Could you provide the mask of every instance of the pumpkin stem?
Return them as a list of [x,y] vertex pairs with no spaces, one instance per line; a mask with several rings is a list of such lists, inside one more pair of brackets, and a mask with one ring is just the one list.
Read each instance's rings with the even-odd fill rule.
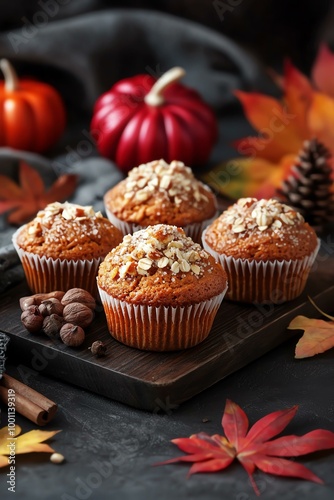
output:
[[148,94],[144,98],[145,103],[152,106],[159,106],[164,103],[164,99],[163,94],[167,87],[172,84],[176,82],[183,77],[186,73],[184,69],[180,67],[174,67],[169,70],[160,77],[155,83],[152,87]]
[[19,81],[16,73],[13,67],[8,60],[4,59],[0,59],[0,68],[3,73],[5,81],[5,90],[8,92],[12,92],[16,90],[19,86]]

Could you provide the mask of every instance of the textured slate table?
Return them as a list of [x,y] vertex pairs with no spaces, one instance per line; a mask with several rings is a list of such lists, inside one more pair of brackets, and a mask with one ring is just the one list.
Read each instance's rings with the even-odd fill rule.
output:
[[[38,371],[32,372],[18,362],[8,367],[8,372],[17,377],[24,377],[32,387],[60,403],[58,415],[45,429],[63,429],[52,441],[54,448],[66,456],[66,463],[59,465],[50,464],[46,455],[18,457],[16,470],[17,482],[16,496],[21,500],[112,499],[118,500],[181,499],[219,499],[248,500],[256,497],[242,467],[237,462],[224,472],[212,474],[198,474],[186,480],[188,467],[185,463],[152,468],[153,463],[182,454],[169,440],[176,437],[187,436],[202,430],[211,434],[220,432],[220,422],[226,398],[232,399],[244,408],[252,423],[266,413],[299,404],[299,411],[287,429],[287,433],[302,434],[317,428],[325,428],[334,431],[334,350],[307,360],[295,360],[293,356],[296,337],[175,409],[168,408],[168,401],[162,402],[160,411],[154,413],[137,410],[44,376]],[[279,478],[259,473],[255,475],[263,499],[279,499],[332,500],[334,495],[334,452],[326,451],[299,458],[300,462],[309,467],[325,481],[325,486],[295,479]],[[5,469],[1,469],[0,476],[1,499],[14,498],[6,489]],[[17,422],[26,432],[35,426],[18,414]]]

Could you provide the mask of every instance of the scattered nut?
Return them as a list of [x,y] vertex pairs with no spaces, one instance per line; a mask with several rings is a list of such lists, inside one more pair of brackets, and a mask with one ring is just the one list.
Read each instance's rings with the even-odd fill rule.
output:
[[21,310],[23,311],[29,307],[33,305],[36,305],[34,296],[29,296],[27,297],[21,297],[19,301]]
[[[42,293],[20,298],[20,307],[22,311],[21,320],[23,324],[29,332],[34,333],[42,331],[49,337],[53,339],[60,339],[68,346],[75,347],[81,345],[85,338],[85,333],[84,329],[91,323],[95,315],[94,310],[96,306],[96,302],[93,296],[85,290],[80,288],[72,288],[66,292],[60,291],[56,291],[48,293]],[[92,352],[97,356],[103,356],[106,351],[106,346],[101,342],[99,346],[95,346]]]
[[65,323],[65,322],[64,318],[59,315],[55,314],[51,314],[51,315],[44,318],[42,327],[44,332],[48,337],[53,338],[60,338],[60,330]]
[[48,316],[52,314],[62,315],[64,307],[58,299],[54,298],[50,298],[50,299],[42,301],[40,305],[39,306],[39,310],[43,316]]
[[86,328],[92,321],[94,317],[94,312],[90,308],[83,304],[76,302],[68,304],[64,307],[63,314],[64,319],[68,323],[72,323],[81,327]]
[[64,462],[65,458],[62,454],[58,453],[53,453],[50,457],[50,461],[55,464],[60,464]]
[[70,347],[75,347],[80,346],[84,342],[85,338],[85,332],[80,326],[69,323],[65,323],[60,330],[60,337],[63,343]]
[[43,321],[44,317],[41,314],[38,308],[38,306],[32,305],[26,309],[22,312],[21,317],[21,321],[27,330],[31,333],[37,333],[42,329]]
[[72,288],[66,292],[61,301],[61,303],[65,306],[71,303],[80,303],[85,305],[91,309],[94,310],[96,305],[96,302],[94,298],[90,293],[83,289],[79,288]]
[[89,349],[90,349],[92,354],[98,357],[101,357],[106,355],[107,350],[107,346],[101,341],[95,341],[91,346]]
[[30,296],[24,297],[21,298],[19,302],[20,302],[20,306],[22,311],[24,310],[31,305],[40,305],[42,301],[48,300],[54,298],[60,301],[64,295],[66,293],[62,291],[51,291],[53,292],[35,294]]

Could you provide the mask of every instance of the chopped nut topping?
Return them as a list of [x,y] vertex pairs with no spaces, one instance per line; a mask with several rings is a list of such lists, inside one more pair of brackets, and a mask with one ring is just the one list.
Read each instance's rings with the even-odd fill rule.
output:
[[168,270],[175,274],[182,273],[192,273],[197,276],[202,273],[204,267],[209,266],[208,261],[209,256],[202,248],[199,244],[194,243],[192,239],[186,236],[183,230],[174,226],[169,226],[160,224],[135,232],[134,234],[125,236],[121,245],[116,249],[112,250],[107,258],[111,260],[116,264],[110,277],[113,279],[130,277],[136,274],[144,276],[156,273],[159,269],[164,271]]
[[191,168],[185,166],[183,162],[178,161],[174,161],[169,164],[162,159],[139,165],[139,166],[132,169],[128,174],[125,184],[124,203],[134,199],[140,202],[148,200],[155,192],[172,200],[175,205],[179,206],[185,201],[191,200],[197,205],[204,201],[208,201],[208,197],[203,194],[202,190],[211,191],[208,187],[194,177]]
[[243,236],[246,232],[255,230],[262,232],[270,229],[274,231],[278,231],[282,228],[283,224],[291,226],[304,221],[302,215],[286,205],[281,203],[274,199],[266,200],[258,200],[254,198],[242,198],[222,214],[221,219],[221,224],[225,227],[227,224],[232,234],[239,238]]
[[48,205],[43,211],[39,211],[36,217],[42,220],[50,218],[60,214],[64,219],[68,220],[92,218],[103,218],[101,211],[95,212],[92,206],[82,206],[66,202],[62,204],[58,202],[53,203]]

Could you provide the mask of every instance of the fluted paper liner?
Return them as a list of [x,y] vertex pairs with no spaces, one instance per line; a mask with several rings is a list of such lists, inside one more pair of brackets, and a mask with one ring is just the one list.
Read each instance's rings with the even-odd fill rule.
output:
[[220,294],[206,301],[196,304],[183,307],[162,306],[158,307],[143,305],[136,305],[114,298],[98,287],[105,313],[110,333],[115,339],[129,346],[144,350],[157,351],[169,351],[189,348],[202,342],[209,334],[215,317],[228,287]]
[[[212,223],[214,219],[218,216],[218,211],[214,216],[201,222],[197,222],[183,226],[181,226],[185,232],[187,236],[192,238],[194,242],[200,243],[202,233],[206,227]],[[111,223],[121,231],[124,235],[128,234],[132,234],[137,231],[145,228],[148,226],[142,226],[135,223],[127,222],[122,220],[117,217],[105,207],[106,214]]]
[[282,303],[296,298],[303,292],[311,269],[320,247],[320,239],[314,252],[310,255],[302,259],[277,261],[257,261],[231,257],[214,251],[205,241],[205,230],[202,236],[202,242],[204,249],[214,257],[220,263],[227,273],[229,286],[226,298],[232,300],[250,303],[256,303],[260,304],[265,302],[278,303]]
[[81,260],[53,259],[48,257],[40,256],[24,250],[17,244],[17,236],[24,227],[24,225],[13,234],[12,241],[21,261],[29,288],[35,293],[47,293],[56,290],[66,291],[71,288],[78,287],[86,290],[96,297],[98,296],[96,281],[99,265],[104,260],[102,257],[90,260]]

